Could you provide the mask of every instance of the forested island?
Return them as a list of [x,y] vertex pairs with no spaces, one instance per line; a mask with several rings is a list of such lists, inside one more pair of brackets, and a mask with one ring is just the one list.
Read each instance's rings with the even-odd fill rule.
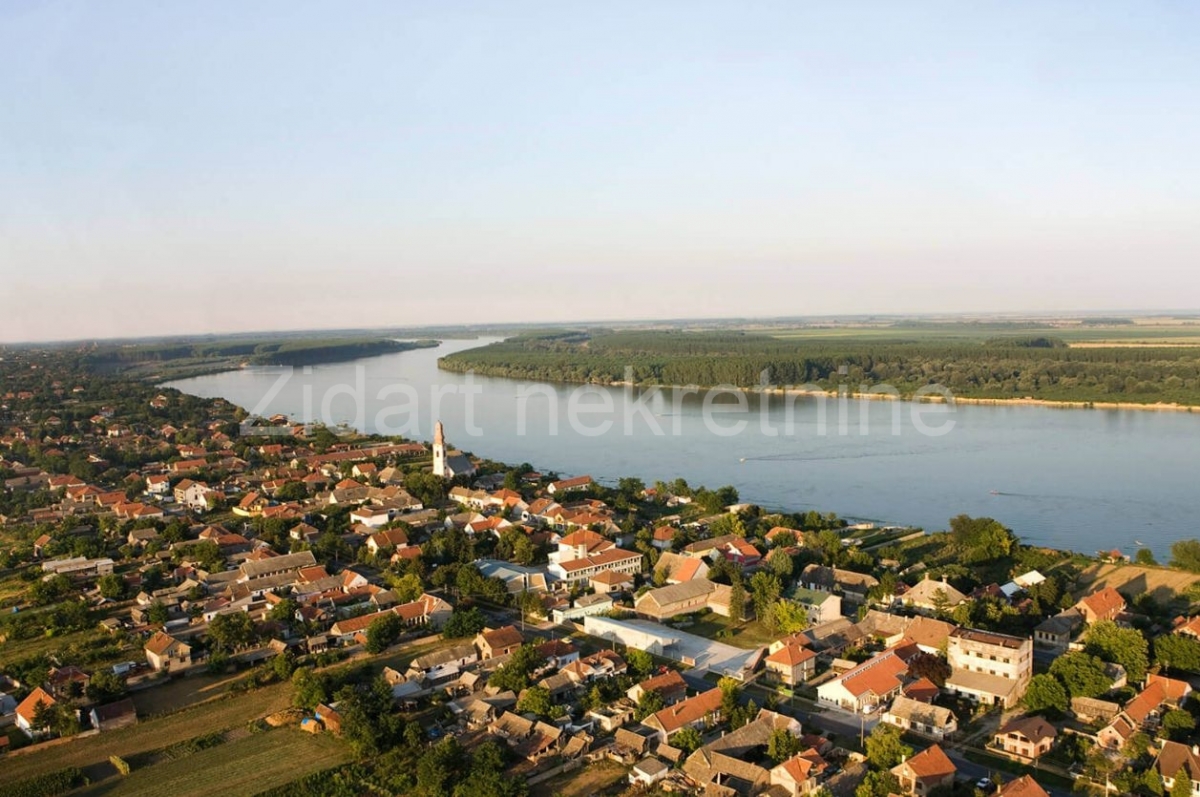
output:
[[655,331],[567,330],[533,332],[442,358],[438,364],[446,370],[534,380],[608,384],[631,382],[638,384],[756,387],[765,370],[773,387],[808,385],[831,391],[843,386],[852,392],[886,384],[909,396],[927,385],[943,385],[960,398],[997,401],[1031,399],[1050,402],[1111,403],[1140,405],[1165,404],[1200,406],[1200,346],[1193,341],[1142,341],[1126,344],[1070,339],[1050,330],[1008,325],[977,328],[965,335],[960,326],[944,330],[926,325],[859,332],[852,329],[790,336],[738,331]]
[[199,341],[180,340],[125,344],[105,343],[87,350],[82,359],[85,366],[96,373],[119,374],[130,378],[163,381],[231,370],[247,365],[280,365],[299,366],[329,363],[437,346],[439,341],[431,339],[403,341],[388,338],[364,337],[311,338],[281,336],[269,338],[232,337]]

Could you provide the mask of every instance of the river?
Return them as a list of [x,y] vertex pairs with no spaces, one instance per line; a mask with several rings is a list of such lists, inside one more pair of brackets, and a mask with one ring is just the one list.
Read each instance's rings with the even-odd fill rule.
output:
[[[899,402],[750,396],[740,409],[728,394],[709,396],[720,412],[707,412],[701,395],[654,402],[642,392],[618,387],[538,386],[514,379],[474,377],[438,370],[437,357],[490,342],[457,340],[441,346],[280,373],[282,369],[254,368],[175,381],[168,386],[202,397],[220,397],[263,415],[282,413],[298,419],[348,423],[368,432],[398,433],[429,441],[435,414],[444,422],[449,444],[481,456],[568,475],[589,474],[606,484],[628,474],[652,482],[683,477],[693,486],[735,485],[743,500],[774,508],[831,511],[848,518],[943,530],[951,516],[961,513],[996,517],[1028,542],[1090,553],[1117,548],[1131,555],[1143,543],[1163,562],[1174,539],[1197,536],[1200,416],[1190,413],[963,405],[940,407]],[[734,435],[724,432],[741,420],[746,428]],[[607,421],[612,427],[602,435],[593,433]]]

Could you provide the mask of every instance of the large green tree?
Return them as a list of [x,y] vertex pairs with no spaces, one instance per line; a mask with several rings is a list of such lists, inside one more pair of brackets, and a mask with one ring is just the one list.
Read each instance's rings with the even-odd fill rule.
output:
[[1045,713],[1049,712],[1057,714],[1065,713],[1069,704],[1069,698],[1066,690],[1062,683],[1051,674],[1040,674],[1032,677],[1026,689],[1022,702],[1031,713]]
[[1112,681],[1105,672],[1104,664],[1098,657],[1081,652],[1074,652],[1058,657],[1051,665],[1049,672],[1061,681],[1070,697],[1096,697],[1108,691],[1112,685]]
[[1097,656],[1105,661],[1116,663],[1124,667],[1130,682],[1141,682],[1145,677],[1149,662],[1147,641],[1140,631],[1130,628],[1122,628],[1112,621],[1106,620],[1095,623],[1088,631],[1085,637],[1085,653]]
[[872,767],[879,770],[888,770],[897,765],[906,757],[912,755],[912,748],[903,742],[901,730],[893,725],[880,722],[866,738],[866,757]]
[[1191,673],[1200,673],[1200,642],[1193,638],[1179,634],[1163,634],[1155,638],[1153,645],[1155,663],[1166,669]]

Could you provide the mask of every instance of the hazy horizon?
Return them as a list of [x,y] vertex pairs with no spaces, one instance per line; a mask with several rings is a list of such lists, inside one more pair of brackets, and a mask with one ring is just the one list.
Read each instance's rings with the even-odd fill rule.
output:
[[681,3],[585,5],[361,3],[349,9],[288,3],[183,5],[61,3],[0,5],[0,283],[7,289],[0,341],[78,340],[266,331],[606,321],[890,315],[1153,313],[1200,299],[1200,66],[1194,57],[1200,7],[1185,5],[1044,4],[864,3],[831,5]]

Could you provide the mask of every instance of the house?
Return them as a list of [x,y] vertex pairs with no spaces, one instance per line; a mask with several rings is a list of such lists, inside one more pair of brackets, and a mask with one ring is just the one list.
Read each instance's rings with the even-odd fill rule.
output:
[[81,669],[73,665],[68,665],[60,668],[51,668],[48,673],[45,685],[50,693],[58,699],[69,699],[82,696],[91,678]]
[[722,689],[714,688],[695,696],[687,699],[659,711],[643,720],[644,725],[656,731],[661,742],[667,742],[677,733],[686,727],[690,727],[703,730],[719,721],[721,715]]
[[636,785],[650,786],[666,777],[670,769],[665,763],[656,757],[650,756],[639,761],[632,769],[628,777],[629,783]]
[[957,732],[957,721],[953,712],[949,709],[922,702],[900,695],[895,698],[891,706],[881,717],[883,721],[907,731],[936,739],[940,741]]
[[1174,788],[1176,778],[1187,777],[1191,782],[1191,794],[1200,794],[1200,753],[1197,748],[1173,741],[1164,741],[1161,750],[1154,764],[1155,769],[1162,781],[1164,793],[1170,794]]
[[661,526],[653,530],[651,538],[651,545],[661,551],[666,551],[670,549],[675,536],[679,530],[672,526]]
[[753,545],[743,538],[735,537],[717,549],[725,559],[744,568],[751,568],[759,564],[762,558],[761,552]]
[[360,507],[351,512],[349,519],[352,524],[360,524],[372,528],[381,528],[393,520],[394,510],[378,507]]
[[948,583],[944,576],[940,581],[932,579],[926,573],[926,578],[916,584],[899,597],[902,604],[917,611],[933,613],[945,612],[967,601],[968,597]]
[[627,670],[627,665],[623,658],[613,650],[603,650],[562,667],[562,672],[567,674],[577,683],[587,683],[625,674]]
[[1037,759],[1049,752],[1053,745],[1057,734],[1055,727],[1041,717],[1029,716],[1013,719],[997,731],[993,738],[993,745],[1010,754],[1026,759]]
[[557,495],[586,490],[590,488],[594,482],[592,477],[586,475],[557,481],[548,484],[547,493],[551,495]]
[[1031,638],[1023,638],[972,629],[958,628],[948,637],[947,656],[952,671],[944,686],[947,691],[980,703],[1011,708],[1020,700],[1032,675],[1033,645]]
[[478,649],[481,661],[511,654],[524,643],[524,639],[521,633],[511,624],[497,629],[485,629],[475,637],[474,646]]
[[174,492],[175,503],[196,512],[205,512],[208,508],[208,497],[214,492],[204,483],[185,478],[175,485]]
[[828,765],[817,750],[810,747],[770,770],[770,781],[772,785],[782,788],[789,797],[798,797],[811,794],[818,790],[820,783],[818,779]]
[[132,725],[137,723],[137,715],[133,700],[126,698],[116,702],[101,706],[93,707],[90,712],[90,718],[92,727],[102,732],[114,730]]
[[706,744],[691,754],[683,764],[683,772],[707,794],[728,794],[733,791],[749,794],[758,794],[770,787],[771,772],[753,762],[757,752],[766,747],[774,731],[784,731],[798,737],[801,730],[799,722],[792,718],[765,709],[760,711],[755,720]]
[[1076,632],[1084,623],[1084,618],[1080,611],[1074,607],[1063,611],[1045,620],[1034,628],[1034,641],[1035,649],[1058,656],[1067,653],[1070,648],[1070,643]]
[[590,578],[590,585],[595,594],[605,595],[606,594],[623,592],[632,590],[635,584],[634,575],[613,570],[604,570]]
[[1172,633],[1189,636],[1200,641],[1200,615],[1188,619],[1180,618],[1176,623]]
[[805,610],[809,626],[817,625],[837,619],[842,616],[842,598],[836,594],[809,589],[798,586],[788,594],[788,599]]
[[888,650],[857,666],[837,677],[817,687],[818,703],[854,712],[870,713],[900,693],[908,667],[906,661],[894,650]]
[[474,645],[468,644],[461,644],[428,653],[413,659],[408,668],[408,676],[419,677],[427,681],[436,683],[458,677],[462,671],[479,661],[479,655]]
[[1106,587],[1080,599],[1073,608],[1077,610],[1087,625],[1091,625],[1102,620],[1116,620],[1121,613],[1126,610],[1126,601],[1113,587]]
[[640,701],[644,694],[651,691],[657,692],[667,706],[680,702],[686,697],[687,684],[677,670],[668,670],[667,672],[650,678],[631,687],[626,693],[627,697],[636,704]]
[[957,769],[940,747],[936,744],[892,768],[891,772],[897,777],[905,794],[924,797],[936,788],[953,785]]
[[709,568],[708,562],[701,558],[686,556],[668,551],[661,554],[654,568],[656,583],[675,584],[697,579],[706,579]]
[[849,601],[860,603],[865,602],[869,590],[880,583],[874,577],[866,574],[814,564],[810,564],[802,571],[799,581],[800,585],[806,588],[827,592],[836,592]]
[[764,661],[764,666],[769,677],[779,683],[789,686],[794,686],[806,681],[815,674],[817,658],[816,653],[808,647],[806,638],[798,634],[772,643],[769,649],[769,654]]
[[1120,749],[1129,738],[1141,728],[1157,718],[1162,708],[1179,706],[1192,690],[1189,683],[1152,674],[1147,676],[1146,686],[1139,694],[1129,701],[1117,715],[1103,728],[1097,734],[1097,739],[1101,745],[1109,749]]
[[170,480],[168,475],[163,474],[161,475],[150,475],[146,477],[146,492],[149,494],[159,496],[170,494],[171,490]]
[[619,573],[636,574],[642,571],[643,555],[639,552],[633,552],[614,547],[585,557],[551,563],[546,570],[552,577],[569,585],[582,581],[587,581],[604,570],[613,570]]
[[54,698],[39,686],[34,689],[16,708],[16,726],[31,738],[36,738],[48,732],[48,727],[35,727],[37,712],[41,709],[49,709],[55,706],[57,702]]
[[408,547],[408,534],[402,529],[397,528],[374,533],[367,539],[366,546],[374,556],[390,550]]
[[1024,775],[1002,785],[997,793],[998,797],[1049,797],[1048,793],[1029,775]]
[[186,668],[191,666],[191,646],[161,631],[154,634],[146,643],[144,650],[148,662],[155,671],[166,671],[170,672]]
[[327,705],[322,703],[317,706],[314,712],[316,718],[327,731],[336,734],[340,734],[342,719],[340,714],[334,706]]
[[729,609],[732,592],[729,586],[703,579],[694,579],[689,581],[649,590],[635,600],[635,611],[640,615],[661,621],[680,615],[711,610],[724,616],[729,616]]

